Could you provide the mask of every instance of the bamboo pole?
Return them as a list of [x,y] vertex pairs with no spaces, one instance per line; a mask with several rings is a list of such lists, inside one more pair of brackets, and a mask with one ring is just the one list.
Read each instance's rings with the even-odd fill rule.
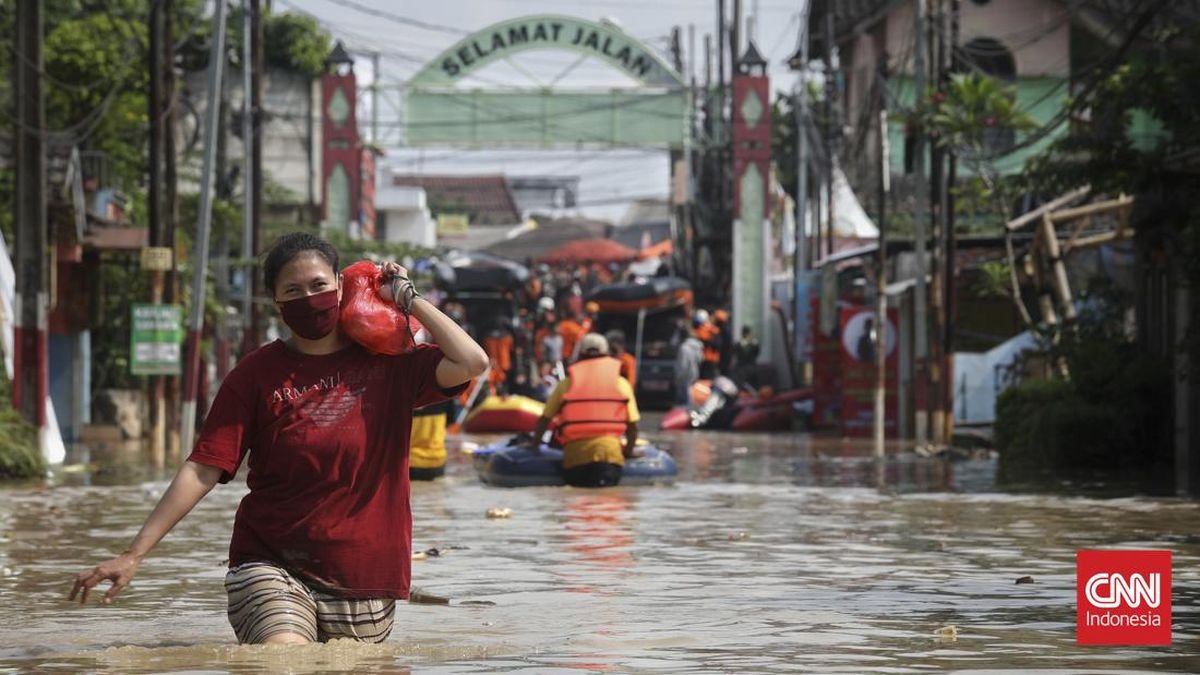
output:
[[1065,194],[1007,223],[1006,228],[1010,231],[1019,230],[1040,218],[1045,214],[1056,210],[1086,195],[1090,190],[1090,186],[1084,186]]
[[1052,265],[1054,276],[1054,289],[1061,305],[1064,318],[1068,322],[1073,322],[1077,315],[1074,305],[1066,269],[1054,224],[1050,214],[1043,215],[1041,227],[1047,254]]

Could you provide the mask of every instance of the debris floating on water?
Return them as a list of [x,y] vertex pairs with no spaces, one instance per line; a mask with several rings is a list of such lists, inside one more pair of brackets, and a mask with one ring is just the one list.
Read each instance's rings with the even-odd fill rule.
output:
[[1031,584],[1035,583],[1035,579],[1031,576],[1027,575],[1016,579],[1015,584]]
[[739,446],[732,448],[732,454],[737,455],[743,455],[748,454],[749,450],[746,446]]
[[417,588],[413,588],[410,592],[409,602],[417,604],[435,604],[446,605],[450,604],[449,598],[439,596],[429,593]]
[[747,532],[743,531],[738,531],[740,532],[733,533],[728,536],[729,541],[742,540],[746,540],[750,539],[751,535]]
[[488,519],[501,519],[510,518],[512,515],[512,509],[508,507],[494,507],[487,509],[485,514]]
[[494,606],[497,604],[495,602],[486,600],[470,600],[466,601],[463,601],[456,603],[460,606]]
[[417,561],[422,560],[426,560],[427,556],[426,552],[412,552],[412,560]]
[[956,639],[959,630],[953,625],[947,625],[938,629],[935,633],[938,637],[949,639]]

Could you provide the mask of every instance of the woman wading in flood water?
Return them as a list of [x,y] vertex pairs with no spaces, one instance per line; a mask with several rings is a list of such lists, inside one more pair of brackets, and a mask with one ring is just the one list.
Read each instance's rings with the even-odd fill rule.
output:
[[223,381],[194,448],[128,548],[122,554],[78,575],[69,598],[86,602],[90,590],[106,579],[112,583],[102,601],[108,605],[131,582],[144,556],[219,482],[231,481],[243,461],[248,460],[247,493],[235,515],[226,581],[229,621],[241,643],[300,643],[343,638],[379,642],[391,634],[396,600],[409,597],[411,549],[408,461],[412,409],[450,398],[488,366],[487,355],[462,329],[418,294],[403,267],[387,262],[380,294],[422,322],[435,344],[423,344],[400,356],[375,356],[338,331],[338,315],[342,289],[337,253],[329,243],[305,233],[282,236],[264,259],[264,281],[293,337],[286,341],[274,341],[245,356]]

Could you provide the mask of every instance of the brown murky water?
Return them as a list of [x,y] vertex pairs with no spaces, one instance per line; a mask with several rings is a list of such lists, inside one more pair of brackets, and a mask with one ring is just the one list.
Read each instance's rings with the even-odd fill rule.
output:
[[[918,458],[890,459],[881,471],[859,450],[798,435],[659,434],[681,461],[681,481],[672,488],[495,490],[478,484],[465,457],[455,457],[447,480],[414,486],[415,548],[464,547],[414,563],[414,584],[427,592],[452,598],[451,606],[401,605],[395,633],[384,645],[333,644],[304,647],[239,647],[224,618],[223,561],[242,484],[221,485],[157,548],[116,606],[72,606],[65,598],[74,574],[125,546],[165,485],[165,478],[127,470],[60,474],[46,486],[0,487],[0,672],[575,672],[1065,672],[1200,671],[1200,509],[1195,501],[1140,497],[1106,498],[997,492],[992,461],[945,462]],[[1160,648],[1079,647],[1074,644],[1074,559],[1077,548],[1168,548],[1174,551],[1174,645]],[[483,512],[494,505],[513,509],[511,520],[487,520]],[[955,638],[938,634],[946,626],[957,627]],[[1015,585],[1026,574],[1037,583]]]

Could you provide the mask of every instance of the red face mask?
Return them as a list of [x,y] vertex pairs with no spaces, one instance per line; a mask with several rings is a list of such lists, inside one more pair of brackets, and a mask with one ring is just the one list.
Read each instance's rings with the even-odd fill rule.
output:
[[338,306],[337,289],[332,290],[279,303],[281,316],[286,325],[299,337],[310,340],[318,340],[327,336],[334,330],[338,321]]

